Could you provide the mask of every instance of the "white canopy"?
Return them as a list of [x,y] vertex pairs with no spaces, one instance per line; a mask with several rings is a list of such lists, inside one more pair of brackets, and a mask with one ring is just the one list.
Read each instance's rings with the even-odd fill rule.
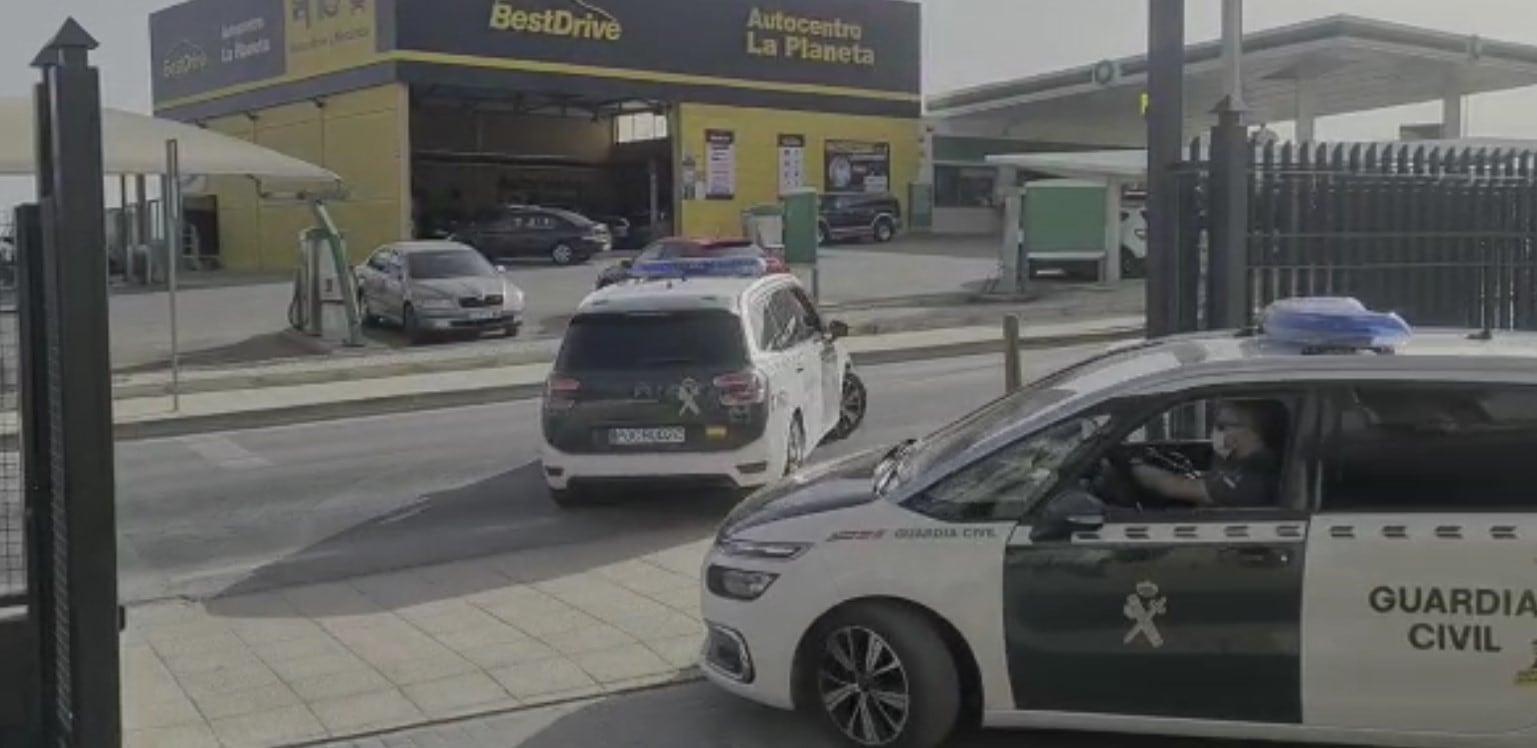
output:
[[1011,166],[1061,177],[1098,180],[1117,179],[1140,181],[1145,177],[1148,155],[1147,150],[1108,150],[1104,151],[1054,152],[991,155],[986,158],[989,163],[1005,166]]
[[[258,145],[212,131],[177,122],[104,107],[102,120],[104,171],[112,175],[152,175],[166,172],[166,144],[170,139],[178,142],[181,173],[186,176],[247,176],[265,181],[340,184],[340,178],[331,171]],[[34,147],[34,103],[30,97],[0,99],[0,175],[34,174],[36,170]]]

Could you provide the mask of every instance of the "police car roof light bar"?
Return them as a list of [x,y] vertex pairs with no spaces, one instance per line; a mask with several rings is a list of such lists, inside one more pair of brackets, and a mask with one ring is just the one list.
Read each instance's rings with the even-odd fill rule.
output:
[[1266,340],[1300,347],[1304,353],[1325,352],[1362,352],[1390,353],[1412,337],[1413,330],[1397,313],[1372,311],[1354,297],[1305,297],[1279,300],[1267,307],[1262,314],[1260,332]]
[[634,264],[630,270],[631,277],[642,279],[680,279],[692,277],[750,278],[763,276],[767,271],[767,264],[762,258],[750,257],[710,258],[706,257],[648,261]]

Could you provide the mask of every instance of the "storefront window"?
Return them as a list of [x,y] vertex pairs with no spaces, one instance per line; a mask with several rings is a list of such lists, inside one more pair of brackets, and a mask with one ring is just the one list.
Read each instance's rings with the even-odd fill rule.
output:
[[996,169],[989,167],[971,167],[935,165],[935,207],[992,207],[995,203],[995,187],[997,175]]
[[615,117],[615,137],[617,143],[625,143],[666,139],[668,135],[668,124],[666,115],[649,112],[633,113]]

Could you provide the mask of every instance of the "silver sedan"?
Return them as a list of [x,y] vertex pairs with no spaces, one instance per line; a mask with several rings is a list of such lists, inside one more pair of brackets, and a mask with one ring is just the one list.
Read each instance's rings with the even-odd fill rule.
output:
[[488,330],[503,330],[509,337],[518,334],[525,306],[524,294],[506,275],[503,269],[492,265],[479,253],[466,245],[445,241],[391,243],[380,248],[355,270],[361,313],[365,323],[389,322],[400,326],[412,343],[436,334],[479,333]]

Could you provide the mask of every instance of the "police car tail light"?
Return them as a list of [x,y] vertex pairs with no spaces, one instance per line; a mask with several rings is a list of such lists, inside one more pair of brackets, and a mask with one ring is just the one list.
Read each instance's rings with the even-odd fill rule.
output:
[[1389,353],[1412,338],[1412,328],[1397,313],[1372,311],[1357,299],[1345,297],[1308,297],[1279,300],[1264,310],[1259,331],[1266,340],[1299,347],[1304,353],[1363,352]]
[[577,393],[581,387],[580,381],[573,378],[553,376],[546,381],[545,396],[546,406],[556,408],[570,407],[574,402]]
[[766,379],[757,369],[718,376],[712,382],[719,395],[721,406],[731,407],[760,404],[766,401],[768,389]]

